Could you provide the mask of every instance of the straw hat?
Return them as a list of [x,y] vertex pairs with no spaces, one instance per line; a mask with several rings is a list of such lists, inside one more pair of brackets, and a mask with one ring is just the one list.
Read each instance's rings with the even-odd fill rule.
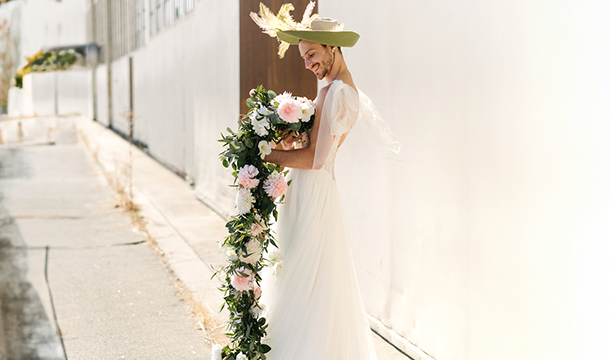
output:
[[343,30],[344,24],[339,24],[337,20],[329,18],[320,18],[317,14],[311,15],[315,6],[315,2],[311,1],[307,7],[300,23],[295,21],[289,13],[295,8],[292,4],[286,4],[282,5],[277,15],[273,14],[266,6],[260,3],[260,10],[259,14],[252,12],[250,15],[254,22],[267,34],[272,37],[277,37],[280,42],[278,54],[282,59],[285,53],[291,44],[297,45],[301,40],[309,41],[326,45],[342,47],[351,47],[356,44],[360,36],[357,32]]

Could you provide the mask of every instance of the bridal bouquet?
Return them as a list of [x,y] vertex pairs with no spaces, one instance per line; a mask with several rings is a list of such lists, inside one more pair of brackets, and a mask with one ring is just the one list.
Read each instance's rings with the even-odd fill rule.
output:
[[238,132],[227,128],[228,135],[221,134],[221,141],[225,149],[220,155],[223,166],[233,170],[234,182],[232,186],[237,188],[236,202],[237,214],[226,224],[229,234],[220,245],[227,256],[228,264],[214,275],[224,276],[224,282],[220,290],[224,292],[224,304],[230,312],[227,335],[233,340],[231,346],[214,345],[212,352],[212,360],[249,360],[266,359],[265,355],[271,348],[261,342],[266,333],[266,320],[262,315],[264,308],[259,302],[261,294],[260,282],[261,278],[260,273],[265,265],[274,266],[274,273],[281,269],[281,257],[272,253],[269,259],[264,259],[263,255],[270,244],[277,247],[270,229],[272,216],[277,222],[276,201],[282,201],[289,182],[284,178],[288,171],[282,171],[281,167],[264,161],[265,156],[271,152],[272,144],[278,143],[286,136],[298,135],[309,131],[312,127],[315,108],[311,100],[301,97],[294,97],[289,92],[279,95],[260,86],[252,91],[246,102],[250,110],[238,123]]

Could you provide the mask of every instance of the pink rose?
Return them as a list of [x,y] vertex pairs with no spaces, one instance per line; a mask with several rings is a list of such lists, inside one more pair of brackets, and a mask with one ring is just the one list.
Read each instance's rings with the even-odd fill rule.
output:
[[282,120],[288,123],[297,123],[302,117],[302,110],[301,103],[295,100],[291,99],[286,99],[280,103],[277,110],[278,114]]
[[251,97],[255,94],[256,90],[256,88],[255,90],[254,88],[250,90],[249,95]]
[[255,178],[259,173],[258,169],[252,165],[246,165],[240,169],[238,175],[237,179],[240,185],[246,188],[251,189],[257,187],[259,183],[259,180]]
[[265,182],[263,186],[264,191],[271,197],[275,199],[279,197],[284,194],[287,188],[287,182],[284,176],[277,172],[273,172]]
[[231,284],[236,290],[241,291],[247,291],[253,289],[252,280],[252,274],[250,270],[245,268],[241,268],[235,271],[237,272],[231,276]]

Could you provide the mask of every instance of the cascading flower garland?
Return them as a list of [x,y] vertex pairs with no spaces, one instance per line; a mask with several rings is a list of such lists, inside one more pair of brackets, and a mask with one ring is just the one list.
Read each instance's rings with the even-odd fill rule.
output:
[[271,348],[261,342],[266,334],[266,319],[262,316],[264,308],[259,302],[261,294],[260,273],[264,266],[272,266],[276,275],[281,268],[281,255],[277,252],[271,252],[267,259],[263,258],[270,243],[277,248],[270,227],[273,218],[277,222],[276,202],[281,202],[289,183],[284,176],[288,173],[278,165],[265,162],[264,157],[270,153],[272,144],[277,143],[285,136],[298,135],[311,130],[315,109],[313,102],[305,97],[294,97],[289,92],[279,95],[260,86],[252,91],[246,102],[250,110],[240,119],[237,133],[227,127],[228,135],[221,134],[224,151],[219,155],[224,167],[231,168],[234,179],[233,187],[237,188],[236,203],[237,213],[226,225],[229,234],[220,245],[227,257],[228,264],[213,275],[224,276],[224,282],[220,289],[224,294],[224,304],[230,312],[227,335],[233,340],[230,346],[213,345],[212,360],[264,360]]

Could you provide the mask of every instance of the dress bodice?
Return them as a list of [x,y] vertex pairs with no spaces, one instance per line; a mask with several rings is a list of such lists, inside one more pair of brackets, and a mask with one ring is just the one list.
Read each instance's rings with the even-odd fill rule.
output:
[[335,140],[333,142],[330,152],[327,157],[321,170],[328,172],[331,176],[334,181],[335,179],[335,161],[339,146],[340,138],[338,135]]

